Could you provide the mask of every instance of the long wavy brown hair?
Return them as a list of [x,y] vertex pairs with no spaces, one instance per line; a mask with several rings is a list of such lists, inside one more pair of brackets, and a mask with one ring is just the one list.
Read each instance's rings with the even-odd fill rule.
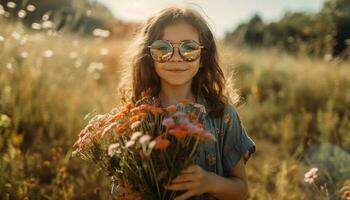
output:
[[[120,94],[122,102],[133,100],[131,101],[135,102],[145,96],[150,96],[157,97],[161,89],[160,79],[155,70],[154,66],[154,62],[150,54],[148,46],[154,41],[162,38],[164,28],[169,25],[180,22],[185,22],[191,25],[198,31],[200,44],[204,45],[204,49],[201,54],[200,63],[202,66],[193,79],[191,89],[192,93],[196,99],[201,95],[205,100],[207,108],[210,110],[209,115],[216,117],[222,116],[227,103],[238,99],[236,95],[233,99],[224,94],[226,80],[223,72],[219,65],[216,41],[206,21],[195,9],[188,8],[169,7],[150,17],[138,31],[133,43],[128,49],[124,56],[126,68],[122,75],[122,78],[119,87]],[[132,84],[130,87],[130,80]]]

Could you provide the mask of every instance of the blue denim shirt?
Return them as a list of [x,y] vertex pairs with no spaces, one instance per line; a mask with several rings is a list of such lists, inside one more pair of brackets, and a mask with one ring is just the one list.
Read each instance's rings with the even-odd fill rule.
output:
[[[250,156],[256,151],[256,145],[246,132],[234,106],[228,103],[225,108],[223,116],[216,118],[209,115],[209,109],[203,117],[203,121],[202,122],[206,130],[213,134],[217,141],[216,143],[210,142],[200,143],[198,154],[194,164],[198,165],[207,171],[213,172],[221,176],[226,177],[230,176],[230,171],[238,162],[242,157],[245,163],[249,160]],[[207,200],[216,199],[207,194],[203,194],[203,195],[192,197],[191,200]],[[197,102],[204,105],[207,105],[203,98],[199,98]]]
[[[204,169],[215,173],[226,178],[230,176],[230,171],[239,161],[242,157],[245,163],[249,160],[250,156],[256,151],[256,145],[246,132],[243,126],[236,110],[234,106],[228,104],[225,108],[224,115],[218,118],[214,118],[208,115],[205,116],[203,123],[206,130],[213,134],[217,141],[216,143],[207,142],[200,145],[199,149],[199,153],[194,163],[198,165]],[[203,200],[216,199],[206,194],[191,198],[191,200]]]

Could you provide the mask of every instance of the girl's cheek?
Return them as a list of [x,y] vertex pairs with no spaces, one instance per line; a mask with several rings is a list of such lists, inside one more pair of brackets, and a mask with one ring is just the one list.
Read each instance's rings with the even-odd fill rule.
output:
[[189,67],[193,68],[198,67],[199,67],[199,61],[196,61],[188,63]]

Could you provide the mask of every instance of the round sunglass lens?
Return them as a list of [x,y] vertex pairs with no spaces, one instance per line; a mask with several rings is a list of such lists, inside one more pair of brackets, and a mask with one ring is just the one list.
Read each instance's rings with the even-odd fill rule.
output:
[[158,40],[152,43],[150,51],[151,51],[151,55],[154,60],[158,62],[165,62],[171,58],[172,54],[172,48],[170,44],[166,42],[161,40]]
[[195,60],[199,58],[200,56],[201,50],[200,45],[195,42],[191,41],[188,41],[183,43],[180,48],[180,53],[185,61],[189,61],[190,62]]

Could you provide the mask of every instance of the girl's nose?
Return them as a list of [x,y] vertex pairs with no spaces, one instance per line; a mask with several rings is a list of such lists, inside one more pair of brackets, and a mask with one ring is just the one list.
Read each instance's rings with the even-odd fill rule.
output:
[[179,48],[177,47],[173,47],[173,51],[174,51],[172,58],[171,57],[170,62],[179,62],[183,61],[179,53]]

